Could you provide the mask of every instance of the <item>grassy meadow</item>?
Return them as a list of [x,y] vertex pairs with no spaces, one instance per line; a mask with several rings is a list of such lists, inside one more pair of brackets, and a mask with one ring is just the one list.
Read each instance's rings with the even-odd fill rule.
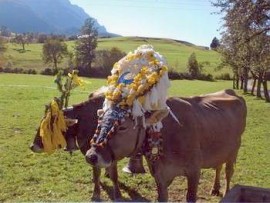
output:
[[[204,73],[210,73],[214,75],[219,74],[223,72],[231,72],[225,69],[220,71],[214,71],[220,62],[220,58],[219,54],[214,51],[206,50],[201,47],[189,44],[190,43],[181,42],[169,39],[140,38],[136,37],[119,37],[117,38],[102,38],[98,40],[98,50],[103,49],[109,49],[113,47],[117,47],[123,51],[127,53],[134,50],[139,46],[143,44],[152,44],[156,50],[166,57],[168,62],[169,66],[181,72],[187,72],[186,67],[188,58],[192,52],[196,53],[197,60],[200,62],[209,62],[209,65],[204,66]],[[43,44],[32,44],[26,45],[26,51],[22,53],[21,46],[15,44],[9,43],[5,54],[5,58],[8,63],[14,68],[34,69],[39,72],[45,68],[50,66],[48,65],[44,65],[42,59],[42,48]],[[69,52],[70,51],[71,53],[74,49],[74,41],[67,42]],[[65,68],[68,66],[67,59],[60,64],[60,67]]]
[[[44,106],[55,96],[59,94],[53,81],[55,77],[35,75],[0,74],[0,197],[0,202],[53,201],[61,202],[74,201],[89,201],[93,191],[92,176],[91,169],[80,152],[75,152],[72,157],[61,149],[52,155],[42,154],[33,154],[28,147],[33,140],[34,135],[44,111]],[[269,134],[270,130],[270,104],[249,95],[244,95],[248,108],[247,126],[243,138],[233,178],[232,185],[240,184],[264,187],[270,187],[270,164],[269,160],[270,154],[269,150],[270,142]],[[119,163],[120,186],[123,196],[123,201],[156,201],[157,195],[154,182],[150,174],[131,176],[122,172],[121,168],[128,162],[126,158]],[[198,95],[232,87],[231,81],[224,81],[210,82],[181,80],[172,82],[169,94],[185,96]],[[201,202],[218,202],[221,197],[211,197],[209,194],[214,176],[214,170],[202,170],[198,196]],[[105,84],[106,80],[94,79],[85,79],[89,82],[84,89],[75,89],[71,96],[70,105],[86,100],[90,92]],[[186,180],[180,177],[175,179],[169,189],[169,201],[185,201]],[[108,179],[102,176],[102,191],[101,196],[103,201],[111,201],[112,185]],[[222,178],[222,191],[226,184]],[[104,48],[106,43],[103,43]]]

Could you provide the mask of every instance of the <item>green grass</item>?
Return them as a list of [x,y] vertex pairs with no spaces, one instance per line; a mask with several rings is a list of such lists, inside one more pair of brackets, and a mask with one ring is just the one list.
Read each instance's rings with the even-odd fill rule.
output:
[[[37,75],[0,74],[0,196],[0,202],[6,201],[10,202],[41,201],[89,201],[93,191],[91,169],[80,152],[75,152],[73,156],[61,150],[51,155],[33,153],[27,148],[33,140],[36,129],[43,114],[44,107],[53,97],[58,95],[53,77]],[[270,127],[270,105],[262,100],[258,100],[254,97],[247,95],[245,97],[248,108],[247,125],[232,181],[232,185],[237,184],[251,185],[262,187],[270,187],[269,137]],[[154,182],[150,174],[131,176],[120,171],[127,162],[127,158],[119,163],[119,171],[122,193],[126,201],[134,200],[155,201],[157,196]],[[231,82],[223,81],[214,82],[188,81],[173,81],[169,93],[173,95],[190,96],[212,92],[231,87]],[[203,170],[199,187],[198,195],[201,201],[212,202],[218,202],[221,198],[209,196],[214,174],[214,170]],[[106,83],[105,80],[85,79],[90,82],[84,90],[77,88],[72,94],[70,104],[77,103],[86,100],[90,92]],[[186,189],[186,182],[184,178],[176,178],[169,189],[169,201],[184,201]],[[101,196],[104,201],[111,201],[111,182],[102,176],[103,187]],[[225,183],[222,179],[223,191]]]
[[6,61],[12,65],[12,68],[34,69],[40,72],[46,65],[43,64],[42,57],[42,44],[30,44],[25,46],[25,50],[23,53],[21,46],[17,45],[18,44],[9,43],[7,47],[7,50],[4,55],[6,59]]
[[[223,72],[230,72],[229,70],[225,69],[221,71],[214,71],[220,62],[220,57],[218,53],[214,51],[204,49],[190,44],[168,39],[139,38],[135,37],[117,37],[119,38],[98,39],[98,49],[109,49],[113,47],[118,47],[123,51],[127,53],[134,50],[139,46],[143,44],[152,44],[156,51],[165,56],[168,62],[169,67],[173,67],[177,70],[183,72],[187,72],[186,67],[188,58],[192,52],[196,52],[197,59],[199,62],[203,62],[208,61],[210,64],[204,67],[204,73],[210,73],[214,75],[219,74]],[[6,61],[9,61],[13,68],[17,67],[27,69],[34,69],[39,72],[50,65],[44,65],[42,59],[42,44],[32,44],[26,45],[26,51],[21,53],[21,47],[18,45],[9,43],[7,51],[5,54]],[[69,51],[74,51],[74,43],[72,40],[71,42],[67,42]],[[59,67],[67,67],[67,60],[63,60]]]
[[214,73],[214,69],[217,67],[220,62],[220,57],[218,53],[214,51],[206,50],[199,47],[175,41],[176,40],[164,39],[144,38],[128,37],[130,38],[124,37],[125,38],[119,37],[121,38],[103,39],[99,39],[98,49],[108,49],[111,47],[115,46],[126,52],[132,51],[142,44],[149,44],[153,45],[156,51],[165,56],[167,60],[170,67],[174,67],[178,65],[177,69],[182,72],[185,72],[188,59],[192,52],[196,53],[197,60],[200,62],[207,61],[211,64],[207,67],[205,67],[205,71],[209,73]]

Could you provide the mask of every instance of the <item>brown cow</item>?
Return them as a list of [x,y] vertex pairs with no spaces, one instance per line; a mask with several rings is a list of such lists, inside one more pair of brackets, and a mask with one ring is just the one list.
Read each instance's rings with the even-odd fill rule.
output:
[[[101,108],[103,104],[104,100],[103,90],[102,88],[92,93],[91,93],[88,100],[79,104],[77,104],[63,110],[65,118],[69,120],[75,119],[78,121],[73,125],[68,127],[67,132],[63,133],[67,142],[67,151],[72,151],[77,149],[76,143],[78,143],[78,146],[83,155],[85,155],[87,150],[90,148],[90,141],[95,131],[97,124],[97,110]],[[94,191],[92,198],[94,200],[98,200],[100,197],[100,185],[99,181],[100,173],[100,169],[96,167],[93,167]],[[120,198],[120,191],[118,186],[117,173],[117,169],[116,165],[115,165],[106,169],[111,179],[115,185],[115,199]],[[43,144],[39,132],[39,128],[38,128],[33,142],[29,148],[34,152],[43,152]],[[144,171],[142,164],[134,166],[130,168],[133,172],[140,173]]]
[[[67,142],[67,150],[74,150],[74,143],[76,143],[75,138],[79,146],[78,146],[81,152],[85,155],[87,150],[90,148],[90,141],[95,131],[97,124],[97,110],[102,107],[104,99],[104,95],[91,94],[88,100],[82,103],[72,106],[72,108],[68,108],[63,110],[65,117],[69,119],[77,119],[78,121],[74,126],[68,127],[67,131],[64,135]],[[100,193],[99,181],[100,169],[96,167],[93,167],[94,188],[94,192],[92,198],[93,199],[99,199]],[[43,152],[43,146],[41,138],[39,134],[39,130],[38,128],[33,142],[29,148],[34,152]],[[117,168],[114,166],[108,168],[108,172],[110,173],[110,177],[115,184],[118,183],[117,176]],[[119,190],[118,185],[115,185],[116,191],[116,197]]]
[[[214,194],[218,194],[220,187],[220,172],[223,164],[226,163],[226,193],[230,187],[230,181],[233,174],[233,168],[241,142],[241,135],[244,131],[246,122],[246,105],[244,99],[237,96],[233,90],[227,90],[203,96],[184,98],[172,97],[167,100],[167,104],[177,119],[176,120],[172,114],[163,119],[163,127],[161,131],[163,136],[163,155],[157,161],[152,161],[146,157],[152,175],[156,181],[159,201],[168,201],[168,192],[167,188],[176,176],[187,176],[188,189],[186,197],[186,201],[196,201],[196,196],[201,168],[212,168],[216,169],[216,174],[212,192]],[[99,136],[96,141],[86,153],[86,160],[94,166],[102,167],[106,167],[110,166],[119,160],[130,155],[143,146],[146,141],[145,137],[146,133],[144,128],[139,126],[135,128],[132,118],[126,118],[126,120],[117,127],[115,135],[104,141],[107,135],[101,133],[106,131],[101,127]],[[157,120],[153,116],[158,114],[154,113],[148,120]],[[103,116],[105,116],[112,111],[106,111]],[[176,122],[177,120],[181,123]]]

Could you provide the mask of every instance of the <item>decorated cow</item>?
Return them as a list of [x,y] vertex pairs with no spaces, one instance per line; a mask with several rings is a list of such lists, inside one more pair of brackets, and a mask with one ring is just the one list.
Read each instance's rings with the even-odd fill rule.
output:
[[[67,151],[71,152],[78,149],[85,155],[87,151],[90,147],[90,141],[96,129],[98,119],[96,111],[102,107],[104,100],[104,94],[102,88],[90,94],[89,99],[83,102],[69,107],[62,110],[62,114],[58,107],[57,102],[53,100],[50,105],[50,114],[46,113],[44,117],[40,122],[40,126],[37,130],[33,142],[30,146],[30,148],[33,152],[38,153],[45,152],[49,153],[53,153],[57,149],[65,147]],[[125,171],[136,173],[144,173],[145,171],[142,162],[142,156],[132,156],[127,167],[125,167]],[[107,172],[113,182],[117,183],[117,168],[113,166],[114,167],[108,167]],[[93,167],[93,178],[95,185],[99,177],[98,169],[95,167]],[[92,198],[96,200],[99,196],[99,191],[94,192],[94,193]],[[58,129],[56,127],[57,123],[61,124]],[[55,126],[53,123],[51,120],[55,121]],[[62,133],[57,129],[63,130]],[[56,134],[52,131],[59,132]],[[57,141],[52,141],[57,138]],[[95,189],[96,188],[100,189],[96,185]]]
[[[130,53],[116,64],[112,71],[112,75],[108,80],[109,86],[105,94],[106,98],[102,109],[98,111],[98,126],[91,142],[91,147],[86,153],[86,161],[97,168],[116,166],[117,161],[138,153],[144,153],[152,175],[156,181],[159,201],[168,201],[168,187],[176,176],[187,176],[188,189],[186,197],[187,201],[196,201],[196,196],[201,168],[216,168],[216,174],[212,194],[219,194],[220,186],[220,172],[223,164],[226,163],[226,191],[229,190],[231,178],[233,174],[233,168],[241,142],[241,135],[244,131],[246,120],[246,108],[245,101],[231,90],[227,90],[208,95],[189,98],[183,98],[173,97],[166,100],[167,89],[169,85],[166,64],[162,56],[153,50],[152,46],[141,46],[134,53]],[[115,198],[122,197],[116,181],[114,185]],[[94,193],[99,195],[99,181],[97,177]]]
[[[58,88],[62,94],[60,98],[54,98],[49,105],[46,105],[44,117],[42,119],[38,128],[33,142],[30,146],[30,149],[34,152],[44,152],[51,154],[62,147],[71,152],[78,149],[85,155],[86,151],[90,148],[90,142],[97,126],[97,110],[103,107],[102,106],[104,101],[104,93],[103,88],[91,93],[88,100],[79,104],[76,104],[70,107],[61,109],[63,106],[67,106],[68,97],[72,89],[82,84],[83,82],[77,75],[77,71],[74,71],[67,76],[65,84],[62,83],[61,74],[57,75],[56,81]],[[136,157],[135,156],[130,159],[129,165],[125,167],[125,171],[136,173],[141,173],[145,172],[142,162],[142,156]],[[108,175],[114,183],[117,183],[117,168],[113,166],[109,166],[106,170]],[[93,167],[93,176],[94,182],[99,176],[95,167]],[[95,191],[93,198],[97,196]]]
[[[117,153],[106,153],[101,156],[92,153],[93,149],[101,152],[102,153],[104,148],[110,149],[107,144],[112,136],[116,133],[117,130],[126,130],[118,127],[118,126],[131,116],[139,130],[137,134],[145,133],[142,129],[146,128],[145,114],[155,111],[159,114],[158,117],[165,117],[169,111],[166,104],[167,94],[167,90],[170,85],[167,69],[166,62],[162,55],[154,51],[153,47],[149,45],[142,45],[133,52],[130,53],[115,64],[112,70],[112,75],[108,77],[108,86],[105,92],[105,100],[102,109],[98,110],[99,119],[96,131],[91,141],[92,148],[86,153],[86,160],[92,165],[98,168],[107,167],[107,160],[101,161],[101,157],[107,159],[119,160],[125,157],[120,158]],[[129,156],[136,157],[137,154],[141,154],[141,148],[136,146],[140,146],[143,140],[137,139]],[[157,134],[158,134],[163,125],[157,120],[153,120],[151,124],[151,130]],[[118,199],[121,195],[117,184],[115,184],[114,195],[115,199]],[[99,189],[94,190],[94,196],[99,196]],[[99,187],[99,180],[94,183],[96,184],[95,189]],[[161,154],[157,147],[155,149],[157,154]],[[114,161],[108,165],[116,165],[116,161]],[[129,137],[122,142],[129,142]],[[127,148],[126,150],[131,150]]]

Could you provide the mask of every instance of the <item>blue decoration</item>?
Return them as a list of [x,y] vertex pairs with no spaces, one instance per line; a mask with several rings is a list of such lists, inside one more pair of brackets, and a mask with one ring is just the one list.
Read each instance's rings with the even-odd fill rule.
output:
[[104,141],[106,139],[107,135],[111,129],[112,129],[115,122],[116,121],[121,121],[127,114],[128,113],[127,110],[118,107],[114,107],[114,108],[109,109],[105,112],[103,116],[99,128],[100,126],[100,132],[97,138],[96,143],[100,143]]
[[120,76],[118,80],[118,84],[122,83],[126,85],[129,84],[131,84],[133,81],[133,79],[125,79],[125,76],[129,74],[131,72],[126,72],[124,73]]

